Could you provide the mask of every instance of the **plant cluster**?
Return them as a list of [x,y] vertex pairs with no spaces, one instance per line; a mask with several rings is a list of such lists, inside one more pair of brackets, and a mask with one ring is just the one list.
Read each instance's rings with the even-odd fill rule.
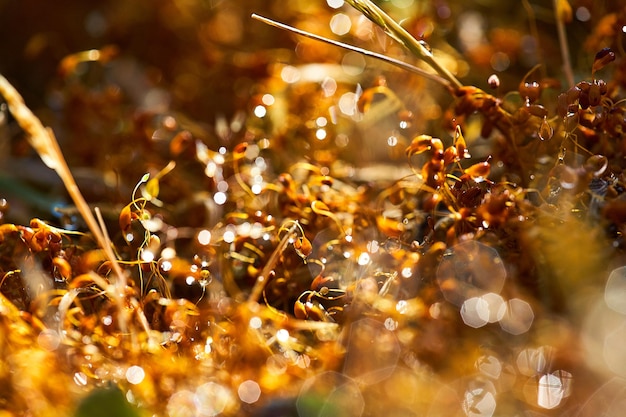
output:
[[[614,402],[625,387],[626,359],[620,348],[624,341],[624,283],[626,84],[625,11],[610,7],[587,41],[593,58],[587,68],[565,69],[563,82],[547,76],[548,70],[539,63],[504,92],[504,74],[486,76],[482,88],[462,83],[460,58],[445,64],[432,26],[451,9],[435,1],[421,20],[402,26],[370,0],[349,0],[330,22],[335,33],[355,32],[354,38],[391,38],[427,67],[326,39],[320,40],[351,50],[344,65],[272,61],[268,76],[254,86],[246,109],[218,120],[213,129],[161,106],[137,106],[127,118],[124,91],[101,72],[117,64],[118,49],[110,47],[68,55],[60,64],[61,93],[72,112],[66,124],[77,133],[110,128],[115,133],[100,145],[109,162],[98,162],[102,194],[123,196],[94,207],[71,171],[56,137],[26,106],[20,94],[2,77],[0,86],[13,129],[17,123],[45,164],[58,173],[73,204],[58,210],[60,221],[33,218],[28,225],[5,221],[0,226],[0,357],[0,415],[95,415],[103,407],[117,407],[117,415],[209,416],[218,415],[371,416],[384,414],[412,416],[588,415],[616,413]],[[319,36],[256,15],[256,19],[316,39],[297,45],[313,59],[320,56]],[[401,69],[364,75],[355,51]],[[556,0],[553,11],[560,31],[572,17],[569,1]],[[11,200],[0,205],[2,219],[9,217]],[[401,90],[408,76],[415,91]]]

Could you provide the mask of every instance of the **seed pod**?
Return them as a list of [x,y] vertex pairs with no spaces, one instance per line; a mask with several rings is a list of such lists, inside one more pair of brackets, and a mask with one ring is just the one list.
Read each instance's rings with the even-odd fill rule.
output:
[[541,93],[541,87],[539,83],[534,81],[532,82],[526,82],[520,83],[519,90],[522,97],[526,98],[529,103],[532,103],[538,99]]
[[421,171],[422,176],[426,184],[427,185],[435,189],[437,189],[442,186],[445,180],[445,173],[442,172],[442,163],[438,163],[431,160],[424,164]]
[[599,105],[601,101],[602,95],[600,91],[600,86],[594,83],[590,87],[588,94],[589,105],[593,107],[597,106]]
[[443,155],[444,165],[448,165],[459,160],[458,153],[456,148],[452,146],[451,146],[447,148],[446,148]]
[[467,159],[471,157],[468,151],[466,143],[460,127],[458,124],[455,129],[455,137],[454,137],[457,154],[460,158]]
[[309,239],[307,239],[304,235],[300,238],[295,240],[293,245],[298,255],[304,259],[308,258],[312,251],[312,245]]
[[193,142],[193,136],[189,131],[183,130],[175,135],[173,139],[170,141],[169,148],[170,154],[173,156],[178,156],[183,153],[187,149],[188,149]]
[[304,320],[308,318],[307,308],[306,307],[305,302],[304,302],[299,299],[295,302],[294,307],[294,314],[297,319]]
[[596,54],[592,68],[592,76],[599,70],[603,68],[607,65],[615,60],[616,58],[615,52],[608,48],[604,48]]
[[123,208],[120,213],[119,218],[119,225],[122,232],[126,233],[130,228],[131,222],[136,218],[136,214],[131,211],[131,207],[132,203],[130,203]]
[[444,149],[443,142],[438,138],[434,138],[431,140],[431,144],[433,149],[435,153],[442,153]]
[[433,193],[425,197],[423,201],[423,207],[422,207],[424,212],[430,212],[434,211],[437,207],[437,206],[443,199],[443,197],[438,193]]
[[311,290],[316,291],[320,291],[323,287],[330,288],[336,288],[339,284],[335,280],[335,278],[331,276],[323,276],[321,273],[315,277],[310,286]]
[[405,230],[405,227],[403,223],[396,220],[387,218],[379,215],[376,219],[377,226],[380,231],[387,236],[394,238],[399,238]]
[[432,149],[432,142],[433,138],[428,135],[420,135],[415,137],[405,151],[408,157],[415,155],[420,154],[431,149]]
[[468,175],[473,179],[486,179],[490,172],[490,167],[489,158],[488,160],[475,164],[464,170],[464,173]]
[[65,280],[69,279],[71,277],[72,269],[68,260],[61,256],[57,256],[52,259],[53,265],[55,269],[61,277]]
[[244,142],[242,142],[235,146],[235,147],[232,152],[233,158],[233,159],[237,160],[242,159],[245,155],[246,151],[248,147],[248,143]]
[[496,89],[500,86],[500,82],[499,77],[495,74],[493,74],[489,76],[488,81],[489,86],[493,89]]

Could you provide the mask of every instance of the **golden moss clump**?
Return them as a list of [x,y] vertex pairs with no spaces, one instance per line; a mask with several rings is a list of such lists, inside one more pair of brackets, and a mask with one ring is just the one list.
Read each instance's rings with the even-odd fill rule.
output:
[[[349,0],[345,2],[264,2],[249,10],[239,2],[110,2],[103,8],[76,9],[94,45],[72,48],[55,58],[44,104],[23,91],[36,116],[23,101],[21,80],[7,68],[0,68],[19,88],[0,77],[0,136],[10,147],[0,186],[0,416],[47,416],[377,416],[614,415],[626,378],[624,277],[626,80],[625,13],[617,6],[558,0],[548,8],[539,2],[430,2]],[[52,44],[44,32],[32,34],[24,48],[31,59],[42,59]],[[131,27],[152,27],[156,41],[149,51],[144,33]]]

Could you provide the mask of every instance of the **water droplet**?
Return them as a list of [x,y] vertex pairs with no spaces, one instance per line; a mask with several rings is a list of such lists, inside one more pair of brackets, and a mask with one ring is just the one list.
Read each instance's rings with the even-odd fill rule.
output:
[[486,301],[479,297],[473,297],[464,301],[461,307],[460,313],[463,321],[465,324],[471,327],[476,328],[482,327],[488,323],[489,313],[489,306]]
[[462,405],[463,410],[468,417],[491,417],[495,411],[496,405],[496,401],[492,392],[490,392],[483,388],[475,388],[465,392]]
[[53,351],[55,350],[60,346],[61,338],[57,331],[50,329],[46,329],[39,333],[37,338],[37,342],[40,347],[48,351]]
[[550,349],[545,347],[540,347],[538,348],[528,348],[521,351],[518,355],[516,361],[517,368],[521,374],[531,377],[541,373],[546,368],[548,361],[548,357],[550,353]]
[[198,415],[196,410],[195,397],[193,392],[186,390],[181,390],[173,394],[169,399],[166,408],[168,417],[194,417]]
[[234,398],[232,392],[227,388],[215,382],[210,382],[200,386],[197,388],[193,397],[193,402],[196,407],[196,413],[192,415],[211,416],[215,416],[223,412],[226,407],[234,402]]
[[261,389],[258,383],[252,380],[246,380],[239,385],[238,390],[238,395],[241,400],[242,401],[249,404],[253,404],[259,400],[261,393]]
[[274,104],[275,103],[275,99],[273,95],[269,94],[264,94],[262,97],[261,101],[267,106],[270,106]]
[[390,317],[389,317],[384,321],[384,325],[386,329],[391,331],[395,330],[398,326],[398,322],[392,318]]
[[621,314],[626,314],[626,265],[613,270],[610,274],[605,287],[604,298],[608,307]]
[[144,380],[145,376],[145,372],[142,367],[135,365],[128,368],[125,375],[126,376],[126,380],[131,384],[135,385],[139,384]]
[[546,140],[550,140],[552,137],[554,133],[554,129],[552,128],[548,122],[546,117],[544,117],[540,126],[538,133],[540,139],[545,141]]
[[541,375],[538,383],[537,398],[537,404],[541,407],[547,409],[552,409],[558,406],[563,398],[563,386],[560,378],[553,374]]
[[500,377],[502,370],[502,364],[499,359],[492,355],[487,355],[485,356],[481,356],[476,362],[476,367],[481,374],[486,376],[492,379],[497,379]]
[[359,255],[357,262],[360,266],[364,266],[368,264],[369,264],[371,259],[369,254],[370,253],[364,252]]
[[346,34],[350,31],[352,24],[349,16],[343,13],[338,13],[332,16],[330,21],[330,25],[331,31],[337,35],[341,36]]
[[499,323],[502,329],[513,335],[519,335],[527,332],[530,328],[534,319],[534,313],[529,303],[520,299],[515,298],[508,301],[506,311]]
[[254,109],[253,112],[256,117],[261,118],[265,117],[267,113],[267,110],[265,106],[261,105],[257,105]]
[[488,322],[493,323],[497,322],[502,319],[506,311],[506,304],[504,300],[500,295],[493,293],[487,293],[481,297],[488,305],[488,313],[489,311]]
[[299,70],[296,67],[287,65],[281,71],[281,77],[284,82],[289,83],[294,83],[300,80],[301,75]]
[[249,326],[254,329],[258,329],[261,328],[262,325],[262,321],[259,317],[255,316],[256,317],[252,317],[249,322]]
[[288,341],[290,336],[289,333],[289,331],[285,329],[281,329],[276,332],[276,338],[280,343],[284,343]]

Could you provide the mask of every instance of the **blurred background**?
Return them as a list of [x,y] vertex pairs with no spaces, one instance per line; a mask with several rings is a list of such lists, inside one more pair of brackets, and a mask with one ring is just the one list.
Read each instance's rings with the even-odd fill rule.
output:
[[[245,123],[272,137],[277,170],[287,161],[302,158],[328,164],[339,158],[353,165],[375,166],[379,163],[404,161],[403,147],[414,133],[450,136],[450,127],[443,116],[451,103],[450,95],[437,84],[360,55],[273,28],[250,18],[253,12],[320,35],[346,42],[420,65],[356,11],[339,0],[318,1],[202,0],[54,2],[1,0],[0,5],[0,72],[16,86],[32,109],[56,132],[67,159],[91,201],[125,202],[135,182],[150,166],[152,148],[142,147],[157,129],[150,117],[175,113],[195,127],[212,150],[222,145],[231,150],[240,139],[229,124]],[[465,83],[487,89],[490,74],[500,77],[495,94],[515,91],[526,73],[537,64],[542,64],[532,77],[563,80],[562,62],[551,2],[521,1],[392,0],[379,3],[417,37],[430,44],[441,61]],[[67,200],[56,176],[43,167],[4,108],[0,138],[0,190],[15,207],[7,212],[15,222],[26,222],[33,216],[50,217],[50,206]],[[604,17],[619,10],[621,2],[579,0],[564,2],[570,51],[577,77],[587,78],[594,53],[602,47],[616,42]],[[353,100],[359,92],[380,82],[380,76],[405,105],[411,124],[403,131],[393,130],[398,123],[381,107],[365,119],[352,109],[329,114],[328,108]],[[266,92],[285,99],[259,124],[254,111]],[[317,117],[331,119],[334,131],[315,142]],[[79,52],[94,49],[103,52],[94,61]],[[286,68],[303,68],[297,76],[282,72]]]

